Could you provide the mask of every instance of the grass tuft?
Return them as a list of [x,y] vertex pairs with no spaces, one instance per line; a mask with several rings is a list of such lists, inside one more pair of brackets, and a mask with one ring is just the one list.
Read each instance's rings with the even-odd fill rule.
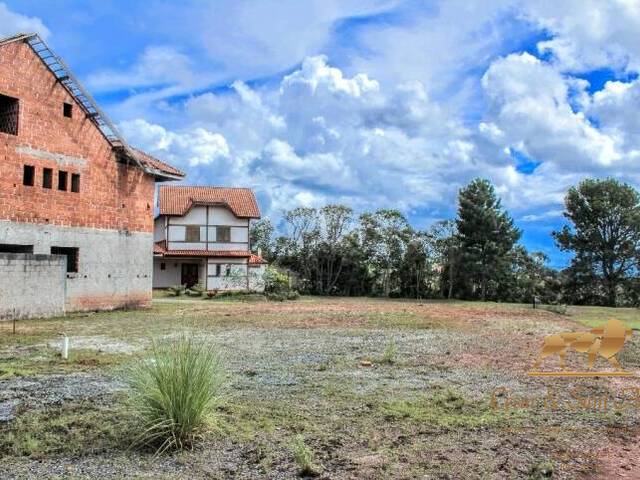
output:
[[306,444],[302,435],[297,435],[292,444],[292,450],[296,464],[297,464],[300,476],[317,476],[320,472],[318,467],[314,462],[313,452],[311,450]]
[[397,346],[395,342],[391,340],[386,346],[384,350],[381,358],[380,363],[392,365],[392,364],[396,363],[397,357]]
[[185,333],[175,338],[153,342],[150,356],[127,370],[126,379],[132,390],[131,400],[134,411],[142,422],[140,434],[133,444],[156,448],[157,455],[169,450],[190,448],[198,436],[205,430],[213,416],[214,410],[221,400],[225,376],[218,351],[205,341],[188,337]]

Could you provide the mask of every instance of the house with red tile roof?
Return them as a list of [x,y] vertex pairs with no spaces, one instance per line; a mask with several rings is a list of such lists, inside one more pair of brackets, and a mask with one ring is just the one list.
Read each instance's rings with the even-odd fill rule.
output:
[[155,220],[154,237],[154,261],[153,288],[165,288],[176,285],[185,285],[189,287],[199,284],[209,291],[228,290],[247,290],[260,291],[264,289],[262,278],[267,263],[259,256],[251,253],[249,233],[250,220],[260,218],[260,213],[253,190],[245,188],[211,187],[205,186],[161,186],[158,195],[159,213]]

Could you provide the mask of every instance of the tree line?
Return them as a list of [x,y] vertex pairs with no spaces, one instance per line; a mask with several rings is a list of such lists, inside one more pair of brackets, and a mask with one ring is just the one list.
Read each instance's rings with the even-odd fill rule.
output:
[[251,229],[252,248],[274,265],[296,277],[296,288],[303,293],[322,295],[405,297],[410,298],[438,298],[519,302],[532,302],[535,297],[542,303],[636,306],[640,303],[640,281],[638,277],[640,254],[640,194],[631,186],[613,179],[587,179],[566,193],[564,216],[568,222],[562,229],[551,233],[559,249],[573,254],[569,267],[559,270],[549,267],[547,256],[541,252],[530,252],[519,243],[522,233],[503,206],[491,183],[484,179],[475,179],[459,191],[457,218],[437,222],[424,231],[414,228],[399,210],[382,209],[357,215],[346,205],[328,205],[319,209],[302,207],[285,212],[280,236],[268,218],[255,222]]

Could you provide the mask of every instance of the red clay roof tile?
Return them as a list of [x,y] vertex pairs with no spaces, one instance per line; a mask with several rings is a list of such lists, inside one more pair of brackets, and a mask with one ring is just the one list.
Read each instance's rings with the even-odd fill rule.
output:
[[213,187],[195,186],[161,186],[159,190],[159,214],[164,215],[185,215],[193,205],[212,205],[221,204],[227,206],[238,218],[260,218],[260,213],[253,190],[246,188]]

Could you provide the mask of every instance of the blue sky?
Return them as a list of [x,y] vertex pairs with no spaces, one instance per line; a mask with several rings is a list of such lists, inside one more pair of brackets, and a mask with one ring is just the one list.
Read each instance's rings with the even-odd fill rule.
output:
[[549,233],[563,224],[562,200],[567,188],[584,178],[613,176],[638,187],[640,170],[640,0],[482,1],[317,0],[140,2],[126,1],[25,0],[0,2],[0,35],[37,30],[66,61],[133,144],[188,171],[188,183],[248,186],[256,189],[264,215],[277,219],[284,209],[342,202],[358,211],[394,207],[406,213],[416,227],[425,228],[434,221],[455,216],[456,191],[475,176],[490,178],[522,232],[525,247],[547,253],[555,266],[563,266],[569,258],[555,249]]

